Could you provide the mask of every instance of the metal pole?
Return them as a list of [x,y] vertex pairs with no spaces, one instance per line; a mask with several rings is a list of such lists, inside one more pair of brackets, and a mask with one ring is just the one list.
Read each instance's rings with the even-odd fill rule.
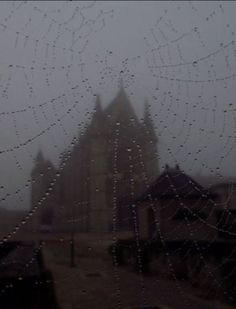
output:
[[74,233],[75,235],[74,231],[75,217],[75,204],[73,201],[73,216],[72,221],[73,219],[71,232],[70,249],[70,267],[72,267],[72,268],[76,266],[75,263],[75,240]]
[[76,266],[75,263],[74,254],[75,256],[74,251],[74,235],[72,235],[70,243],[70,267],[72,267],[72,268]]
[[[70,246],[70,267],[72,267],[72,268],[76,266],[75,263],[75,210],[76,192],[76,170],[75,166],[74,166],[72,174],[73,176],[73,191],[72,196],[73,196],[72,221],[71,237]],[[74,158],[72,157],[73,162],[74,162]]]

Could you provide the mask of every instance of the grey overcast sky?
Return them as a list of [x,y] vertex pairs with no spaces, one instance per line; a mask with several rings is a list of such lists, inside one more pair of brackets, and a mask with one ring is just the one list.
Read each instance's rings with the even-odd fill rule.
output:
[[192,175],[202,175],[234,177],[236,173],[235,155],[236,135],[235,93],[236,57],[235,33],[236,29],[236,6],[235,2],[200,1],[196,2],[188,1],[159,2],[139,1],[85,2],[61,1],[1,1],[0,6],[0,99],[1,159],[0,164],[1,206],[20,209],[29,207],[29,179],[34,157],[39,149],[57,165],[59,161],[58,155],[68,148],[73,137],[77,136],[92,111],[96,94],[100,94],[104,107],[116,95],[120,78],[139,117],[142,116],[144,99],[148,100],[159,140],[160,165],[179,163],[183,170]]

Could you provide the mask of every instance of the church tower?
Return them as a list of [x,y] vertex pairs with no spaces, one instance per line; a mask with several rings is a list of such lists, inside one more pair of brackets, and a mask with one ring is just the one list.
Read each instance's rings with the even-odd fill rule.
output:
[[89,186],[89,231],[101,233],[108,232],[110,227],[111,221],[110,208],[108,204],[106,193],[107,173],[107,149],[106,118],[103,113],[99,96],[97,96],[95,107],[95,111],[90,125],[87,133],[87,137],[89,145],[89,175],[90,179]]
[[31,173],[31,179],[32,183],[31,188],[31,207],[32,209],[36,209],[36,213],[32,216],[32,227],[33,231],[37,231],[39,229],[40,221],[40,207],[38,204],[43,195],[43,176],[45,165],[45,160],[41,150],[39,150],[36,156],[35,161],[35,165]]
[[[157,138],[147,102],[145,106],[143,121],[139,120],[121,82],[120,88],[116,96],[106,108],[102,108],[99,95],[96,99],[94,111],[91,121],[80,134],[78,142],[69,154],[61,156],[62,160],[59,170],[60,178],[57,183],[55,192],[50,192],[50,197],[44,200],[36,216],[38,224],[43,221],[48,222],[52,208],[56,213],[57,230],[70,231],[72,227],[79,232],[107,233],[113,229],[113,218],[116,218],[117,231],[125,231],[133,229],[135,219],[133,215],[131,205],[135,198],[145,191],[147,183],[151,183],[158,175]],[[38,203],[50,185],[50,180],[56,172],[51,163],[39,152],[36,159],[36,165],[32,172],[32,208]]]
[[[117,213],[113,214],[117,217],[117,227],[122,230],[127,230],[134,224],[134,220],[131,207],[125,203],[131,200],[143,192],[145,188],[144,177],[143,178],[144,169],[139,151],[146,157],[146,139],[144,139],[145,131],[143,126],[138,119],[131,103],[121,82],[121,86],[117,95],[104,111],[108,121],[108,128],[109,140],[110,142],[108,146],[108,166],[111,177],[107,189],[107,195],[110,205],[113,206],[113,199],[115,198],[117,202],[116,210],[112,209]],[[117,170],[116,181],[116,193],[115,197],[113,191],[114,176],[114,162]],[[116,144],[117,150],[115,155],[114,148]]]
[[36,210],[36,212],[32,219],[32,224],[33,230],[38,230],[40,226],[46,225],[53,227],[53,221],[56,203],[57,198],[54,190],[50,184],[55,176],[55,170],[53,165],[50,161],[45,159],[40,149],[36,157],[36,163],[34,168],[31,174],[32,185],[31,190],[31,208]]

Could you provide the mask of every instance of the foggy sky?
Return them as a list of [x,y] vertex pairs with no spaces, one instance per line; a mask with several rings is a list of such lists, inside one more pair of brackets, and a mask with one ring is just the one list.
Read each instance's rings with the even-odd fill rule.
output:
[[166,163],[172,165],[178,162],[183,170],[191,175],[205,175],[234,177],[236,173],[235,156],[236,131],[235,100],[236,48],[234,43],[236,27],[236,6],[234,2],[123,2],[37,2],[7,2],[0,2],[0,37],[1,41],[0,54],[0,87],[1,101],[0,119],[1,135],[1,187],[0,192],[3,199],[5,195],[7,199],[0,202],[2,206],[19,209],[28,207],[30,187],[25,185],[29,179],[34,157],[40,148],[57,166],[60,153],[68,148],[73,137],[78,137],[79,129],[83,127],[94,106],[95,95],[100,94],[105,107],[117,93],[120,78],[122,78],[128,95],[139,117],[142,117],[144,100],[148,100],[158,136],[158,149],[161,167]]

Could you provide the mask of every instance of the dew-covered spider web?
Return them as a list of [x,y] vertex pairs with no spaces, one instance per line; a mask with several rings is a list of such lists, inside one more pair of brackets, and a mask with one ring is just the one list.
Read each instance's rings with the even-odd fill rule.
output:
[[[0,2],[0,127],[1,133],[0,156],[0,237],[1,276],[0,283],[0,302],[7,308],[224,308],[235,306],[236,244],[236,163],[236,110],[235,106],[236,66],[235,21],[236,5],[232,2],[200,2],[182,1],[174,2],[26,1]],[[27,293],[29,286],[33,289],[30,297]]]

